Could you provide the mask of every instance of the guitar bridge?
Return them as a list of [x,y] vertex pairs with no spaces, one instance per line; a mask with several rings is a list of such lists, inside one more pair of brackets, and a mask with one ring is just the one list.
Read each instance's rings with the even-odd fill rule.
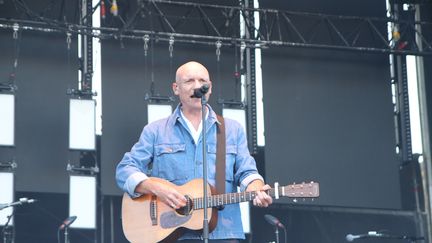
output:
[[156,196],[153,195],[150,203],[150,216],[153,227],[154,226],[158,224],[157,219],[157,200]]

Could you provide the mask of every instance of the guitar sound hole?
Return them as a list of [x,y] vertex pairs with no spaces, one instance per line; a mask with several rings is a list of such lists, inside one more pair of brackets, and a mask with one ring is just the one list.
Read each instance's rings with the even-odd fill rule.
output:
[[178,214],[186,216],[191,214],[193,207],[193,200],[187,195],[185,195],[185,196],[187,200],[186,206],[180,208],[175,211],[178,213]]

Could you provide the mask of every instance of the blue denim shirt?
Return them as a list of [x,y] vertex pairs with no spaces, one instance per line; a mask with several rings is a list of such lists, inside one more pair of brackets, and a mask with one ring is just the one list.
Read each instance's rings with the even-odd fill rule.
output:
[[[202,178],[203,167],[202,158],[202,134],[196,145],[187,125],[180,112],[180,104],[172,115],[167,118],[154,122],[145,126],[137,143],[132,147],[131,151],[126,153],[117,167],[116,178],[118,186],[132,197],[137,197],[141,195],[134,192],[136,186],[148,176],[163,178],[177,185],[182,185],[195,178]],[[263,180],[257,171],[255,161],[249,152],[243,127],[235,121],[230,119],[225,119],[226,135],[226,193],[237,192],[237,186],[244,190],[251,181],[258,179]],[[241,220],[239,204],[226,205],[224,209],[218,212],[218,222],[214,231],[209,234],[209,239],[243,239],[244,235]],[[208,175],[210,184],[215,185],[216,141],[217,117],[209,105],[209,113],[206,123]],[[191,231],[184,234],[182,238],[197,239],[201,238],[200,234]],[[151,171],[148,167],[153,161]]]

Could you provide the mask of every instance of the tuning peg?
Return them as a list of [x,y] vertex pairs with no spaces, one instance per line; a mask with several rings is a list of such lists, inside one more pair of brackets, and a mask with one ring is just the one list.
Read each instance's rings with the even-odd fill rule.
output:
[[297,203],[297,199],[296,198],[292,200],[294,201],[292,202]]

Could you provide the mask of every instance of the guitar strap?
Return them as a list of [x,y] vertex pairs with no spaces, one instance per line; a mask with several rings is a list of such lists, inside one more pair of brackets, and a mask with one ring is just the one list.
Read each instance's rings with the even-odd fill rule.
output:
[[225,192],[225,184],[226,162],[226,146],[225,125],[223,116],[217,115],[217,118],[220,123],[217,127],[217,139],[216,168],[216,190],[217,194],[224,194]]

